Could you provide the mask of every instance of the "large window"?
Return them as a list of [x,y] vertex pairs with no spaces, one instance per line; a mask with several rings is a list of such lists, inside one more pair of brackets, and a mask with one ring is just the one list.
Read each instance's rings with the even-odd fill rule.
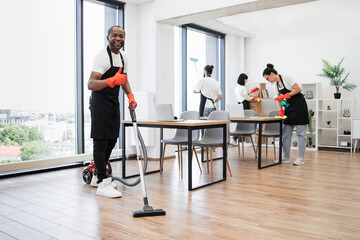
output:
[[123,25],[123,5],[119,2],[114,5],[106,1],[64,0],[38,0],[34,1],[22,0],[0,0],[0,26],[3,36],[0,41],[0,64],[2,72],[0,92],[0,164],[2,164],[0,172],[20,170],[27,168],[47,167],[77,161],[83,161],[72,157],[80,153],[90,152],[91,141],[89,137],[90,125],[88,102],[90,91],[86,88],[94,55],[106,44],[106,34],[109,27],[113,25]]
[[[87,87],[88,80],[90,75],[93,62],[95,56],[100,50],[108,45],[108,42],[106,38],[108,29],[114,25],[123,25],[123,18],[118,9],[118,6],[114,6],[107,4],[106,5],[100,2],[84,1],[83,10],[84,8],[84,19],[83,28],[84,32],[83,39],[84,58],[83,62],[84,90],[84,127],[85,153],[92,153],[92,140],[90,137],[90,123],[91,121],[89,107],[89,98],[92,92]],[[122,103],[122,94],[120,94],[120,103]],[[119,143],[114,148],[119,149]]]
[[225,99],[224,86],[224,34],[220,33],[194,25],[186,25],[182,27],[182,44],[181,42],[182,49],[182,73],[183,75],[182,80],[183,84],[182,91],[182,104],[183,110],[199,110],[200,95],[192,92],[197,82],[203,77],[204,72],[203,68],[207,65],[213,65],[214,67],[212,77],[218,81],[223,93],[223,97],[217,105],[217,109],[224,109],[224,97]]
[[2,34],[0,49],[1,54],[0,61],[1,70],[0,105],[0,163],[19,162],[54,157],[75,155],[75,122],[74,69],[74,0],[40,0],[34,1],[20,0],[16,1],[10,0],[0,0],[0,27]]

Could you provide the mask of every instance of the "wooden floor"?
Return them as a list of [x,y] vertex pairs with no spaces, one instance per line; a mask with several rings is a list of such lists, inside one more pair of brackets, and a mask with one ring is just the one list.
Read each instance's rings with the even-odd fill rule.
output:
[[[360,239],[360,154],[320,151],[307,151],[305,165],[297,166],[288,163],[264,169],[258,171],[251,146],[246,148],[245,153],[247,157],[244,161],[238,158],[237,147],[229,147],[229,160],[233,176],[228,176],[226,181],[191,192],[187,191],[187,170],[184,171],[184,178],[180,177],[176,158],[165,161],[163,174],[151,174],[146,176],[149,203],[155,208],[163,208],[167,212],[166,216],[133,219],[131,214],[132,210],[140,210],[143,204],[140,186],[126,187],[117,183],[124,196],[119,199],[108,199],[95,195],[96,189],[83,183],[81,176],[82,168],[78,168],[10,178],[0,180],[0,239],[77,239],[208,239],[271,239],[275,240],[304,239]],[[209,178],[203,163],[204,172],[200,175],[196,162],[194,162],[193,169],[194,185]],[[114,174],[120,175],[121,161],[113,164]],[[221,161],[215,161],[217,176],[221,173]],[[128,170],[136,171],[136,161],[130,161]],[[158,167],[158,162],[149,163],[150,170]],[[273,161],[272,149],[270,147],[268,160]],[[291,161],[295,160],[297,151],[293,151]],[[183,154],[185,161],[187,152]],[[221,154],[220,150],[215,154]]]

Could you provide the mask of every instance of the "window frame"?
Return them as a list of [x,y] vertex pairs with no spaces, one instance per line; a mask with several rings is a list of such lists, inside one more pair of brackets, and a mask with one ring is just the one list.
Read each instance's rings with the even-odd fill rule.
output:
[[180,37],[181,41],[180,45],[181,59],[181,79],[182,92],[181,101],[181,110],[186,112],[187,108],[187,31],[188,29],[211,36],[219,38],[220,41],[219,46],[219,73],[220,71],[219,77],[219,81],[221,88],[222,94],[222,98],[220,101],[220,109],[225,111],[225,94],[226,96],[225,89],[225,34],[211,29],[194,24],[186,24],[180,26],[181,30],[181,35]]

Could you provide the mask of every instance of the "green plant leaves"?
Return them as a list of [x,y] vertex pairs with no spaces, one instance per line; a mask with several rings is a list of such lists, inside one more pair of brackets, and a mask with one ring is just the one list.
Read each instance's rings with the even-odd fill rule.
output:
[[343,64],[344,56],[339,63],[335,65],[333,65],[328,61],[324,59],[322,59],[323,66],[322,73],[316,75],[318,76],[326,78],[330,80],[330,85],[335,86],[337,94],[339,91],[340,87],[344,88],[346,90],[351,91],[357,87],[355,84],[351,84],[346,82],[347,79],[350,73],[347,73],[345,77],[343,77],[344,72],[345,74],[345,69],[341,66],[342,62]]

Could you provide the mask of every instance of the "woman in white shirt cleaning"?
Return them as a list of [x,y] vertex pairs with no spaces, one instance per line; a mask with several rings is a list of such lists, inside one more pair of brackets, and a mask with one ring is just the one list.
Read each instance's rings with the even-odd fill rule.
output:
[[235,93],[237,98],[238,104],[243,104],[243,110],[250,109],[250,106],[249,101],[253,100],[258,98],[257,94],[250,97],[249,94],[259,90],[259,88],[255,87],[257,88],[252,89],[250,93],[248,93],[245,87],[248,77],[246,74],[242,73],[241,73],[238,78],[237,82],[238,84],[235,88]]

